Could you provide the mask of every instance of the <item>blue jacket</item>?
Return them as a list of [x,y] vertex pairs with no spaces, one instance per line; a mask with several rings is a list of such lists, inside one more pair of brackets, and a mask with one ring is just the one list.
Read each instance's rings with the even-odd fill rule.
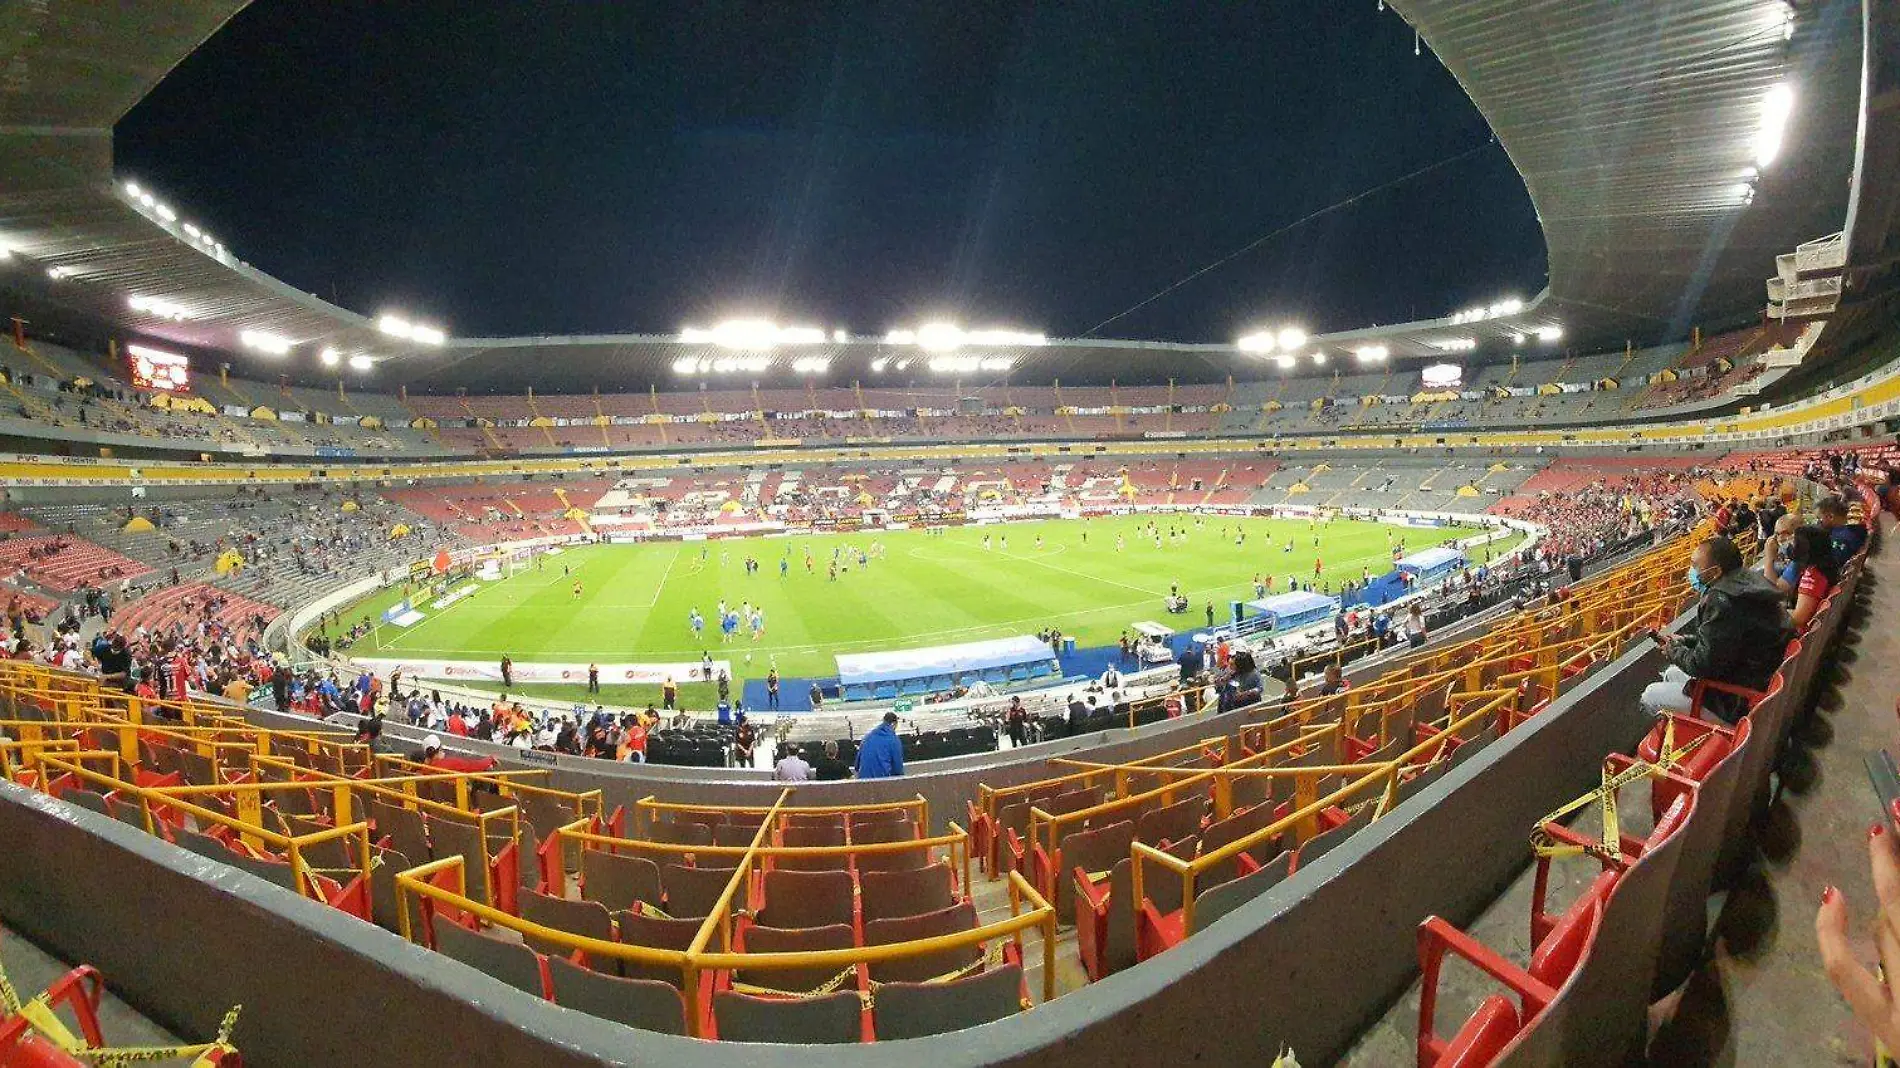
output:
[[858,779],[869,779],[901,776],[903,772],[903,757],[901,741],[892,725],[881,723],[863,737],[857,754],[856,775]]

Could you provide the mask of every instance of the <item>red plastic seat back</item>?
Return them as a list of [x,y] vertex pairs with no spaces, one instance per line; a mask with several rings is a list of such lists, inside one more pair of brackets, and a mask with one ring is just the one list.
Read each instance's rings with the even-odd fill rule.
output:
[[1582,960],[1595,933],[1604,903],[1620,875],[1616,870],[1601,873],[1559,919],[1533,952],[1528,970],[1533,977],[1552,988],[1560,988]]

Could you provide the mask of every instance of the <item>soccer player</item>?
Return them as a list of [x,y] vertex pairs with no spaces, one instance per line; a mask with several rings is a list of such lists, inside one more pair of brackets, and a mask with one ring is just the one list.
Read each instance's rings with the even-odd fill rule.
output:
[[1323,566],[1321,558],[1316,557],[1314,572],[1315,579],[1318,579],[1322,572]]
[[580,579],[576,579],[573,584],[572,591],[574,599],[579,599],[583,593],[583,585]]
[[765,621],[763,609],[759,608],[753,611],[750,621],[750,628],[752,640],[756,642],[760,640],[764,631]]
[[696,643],[702,638],[705,625],[704,618],[695,606],[689,613],[689,626],[693,634]]
[[782,580],[787,577],[789,569],[789,559],[782,557],[779,563],[779,571]]
[[738,618],[736,613],[728,612],[721,620],[722,641],[727,643],[731,642],[738,628]]

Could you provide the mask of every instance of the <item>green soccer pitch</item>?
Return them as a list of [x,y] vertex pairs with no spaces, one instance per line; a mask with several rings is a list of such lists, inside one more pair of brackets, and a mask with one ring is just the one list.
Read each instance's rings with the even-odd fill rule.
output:
[[[1219,621],[1229,617],[1229,601],[1254,598],[1254,576],[1272,577],[1271,593],[1285,592],[1291,579],[1313,580],[1316,560],[1324,566],[1318,580],[1333,585],[1388,571],[1399,538],[1408,552],[1482,532],[1482,527],[1403,528],[1379,523],[1176,514],[1045,521],[948,528],[941,533],[911,530],[570,548],[462,600],[407,629],[385,625],[350,651],[361,655],[476,660],[691,662],[705,650],[733,662],[735,679],[760,678],[775,664],[784,677],[834,675],[834,654],[956,643],[1059,628],[1083,646],[1110,644],[1135,620],[1154,620],[1184,631],[1203,626],[1210,602]],[[765,633],[755,642],[743,624],[731,644],[721,643],[715,609],[722,598],[735,609],[744,601],[765,610]],[[404,595],[396,589],[383,591],[343,611],[343,620],[374,619]],[[652,699],[656,686],[606,686],[600,699],[630,705]],[[519,692],[558,699],[589,700],[581,686],[523,685]],[[1163,600],[1175,585],[1191,600],[1188,615],[1166,615]],[[1519,541],[1517,535],[1477,551],[1477,562],[1506,552]],[[687,620],[694,607],[706,618],[705,637],[697,642]],[[847,567],[834,581],[827,575],[834,547]],[[1145,532],[1151,517],[1164,533],[1161,548]],[[693,708],[710,701],[695,687],[686,693]],[[858,566],[853,549],[875,554],[867,566]],[[761,563],[757,575],[744,573],[748,555]],[[1166,537],[1169,527],[1186,533],[1185,543]]]

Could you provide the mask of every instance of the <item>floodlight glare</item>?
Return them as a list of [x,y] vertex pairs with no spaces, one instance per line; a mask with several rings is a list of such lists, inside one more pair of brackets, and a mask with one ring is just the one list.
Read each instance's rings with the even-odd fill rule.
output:
[[128,181],[123,184],[123,189],[127,196],[134,199],[138,199],[141,195],[141,188],[134,182]]
[[931,323],[924,325],[917,330],[915,336],[917,345],[929,351],[954,351],[964,344],[964,332],[959,326],[947,323]]
[[1251,354],[1262,355],[1273,352],[1278,343],[1276,335],[1267,329],[1242,336],[1236,342],[1236,346],[1240,351]]
[[1296,327],[1288,327],[1280,330],[1277,336],[1279,347],[1288,352],[1296,352],[1306,343],[1307,335],[1303,329]]
[[1315,351],[1312,355],[1313,362],[1317,365],[1324,365],[1327,359],[1326,354],[1322,351]]
[[181,322],[190,317],[182,306],[160,298],[137,295],[133,295],[128,300],[128,305],[133,311]]
[[1756,164],[1764,169],[1771,164],[1779,154],[1794,103],[1794,92],[1791,86],[1784,82],[1771,88],[1763,101],[1761,122],[1754,144]]
[[1283,353],[1275,358],[1277,365],[1284,370],[1291,370],[1295,365],[1295,359],[1292,354]]
[[1536,330],[1536,334],[1539,340],[1546,343],[1550,343],[1560,340],[1563,336],[1563,329],[1557,325],[1549,325]]
[[324,366],[333,367],[339,363],[340,355],[336,349],[331,347],[326,347],[319,353],[319,359]]
[[[377,327],[380,332],[390,336],[401,338],[432,346],[439,346],[445,343],[447,337],[441,329],[411,322],[399,316],[384,313],[378,320]],[[218,251],[223,252],[222,245]]]
[[1389,347],[1382,345],[1372,345],[1355,348],[1355,355],[1359,362],[1368,363],[1383,361],[1389,357]]
[[287,338],[266,331],[246,330],[240,333],[240,341],[245,347],[271,355],[283,355],[289,352],[293,343]]
[[349,364],[351,368],[359,372],[371,370],[374,365],[374,361],[369,355],[358,354],[350,357]]

